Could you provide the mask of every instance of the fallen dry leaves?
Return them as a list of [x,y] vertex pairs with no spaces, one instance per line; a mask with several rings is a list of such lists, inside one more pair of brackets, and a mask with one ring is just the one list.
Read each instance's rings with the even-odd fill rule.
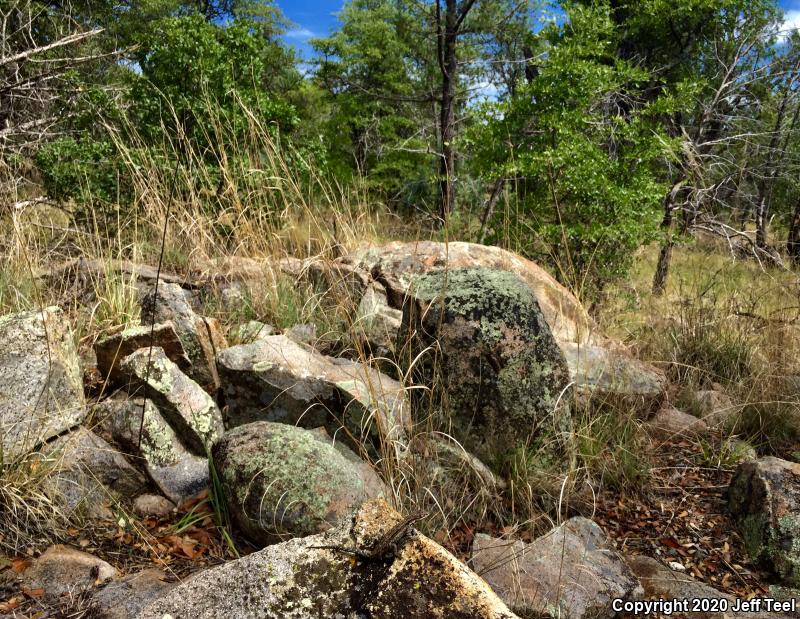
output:
[[736,525],[726,512],[726,493],[734,468],[700,466],[697,446],[690,442],[677,440],[659,445],[653,459],[659,466],[651,469],[652,480],[641,494],[621,498],[618,493],[600,491],[594,518],[612,538],[617,548],[625,554],[644,554],[657,558],[670,566],[731,595],[747,598],[768,592],[761,580],[761,574],[744,553],[743,542]]

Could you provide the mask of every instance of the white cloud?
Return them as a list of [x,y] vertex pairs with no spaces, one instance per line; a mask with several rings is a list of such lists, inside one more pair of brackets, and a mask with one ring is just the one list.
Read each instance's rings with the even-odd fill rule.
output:
[[304,41],[316,36],[314,32],[309,29],[304,27],[289,30],[285,33],[285,37],[289,39],[295,39]]
[[785,40],[793,29],[800,29],[800,9],[786,10],[784,21],[779,37],[781,40]]

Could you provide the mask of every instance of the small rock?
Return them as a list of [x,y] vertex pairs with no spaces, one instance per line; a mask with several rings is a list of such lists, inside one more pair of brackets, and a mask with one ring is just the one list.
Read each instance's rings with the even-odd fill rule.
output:
[[[184,443],[198,455],[203,455],[214,440],[221,436],[224,430],[221,412],[214,401],[198,384],[182,373],[178,367],[169,359],[161,348],[155,347],[151,350],[143,348],[125,358],[120,365],[121,371],[125,373],[130,382],[129,392],[145,396],[151,399],[161,412],[169,421]],[[151,366],[148,371],[148,360]]]
[[129,328],[121,332],[101,339],[96,342],[94,348],[97,359],[98,368],[112,385],[123,385],[122,376],[119,371],[119,364],[127,356],[142,348],[149,348],[150,344],[162,348],[168,358],[178,365],[184,372],[191,368],[191,362],[187,356],[172,323],[168,321],[154,326],[138,326]]
[[80,513],[90,518],[107,518],[111,516],[107,503],[139,493],[146,487],[146,479],[120,453],[100,437],[85,428],[80,427],[47,445],[42,451],[56,462],[55,474],[47,482],[53,497],[61,502],[74,514]]
[[241,426],[226,433],[213,449],[214,464],[228,499],[228,506],[234,520],[252,541],[265,545],[292,536],[302,536],[322,532],[339,522],[348,511],[368,498],[376,496],[375,491],[385,492],[384,487],[372,470],[353,466],[354,453],[348,459],[316,432],[288,425],[269,422],[257,422]]
[[298,343],[313,346],[317,340],[316,325],[312,324],[298,324],[300,325],[295,325],[285,331],[285,335],[292,340]]
[[571,342],[561,342],[561,347],[564,352],[577,395],[587,401],[603,403],[610,400],[619,405],[636,411],[639,417],[646,418],[658,407],[664,396],[667,382],[664,374],[652,366],[636,359],[626,352],[603,347]]
[[221,288],[219,292],[222,306],[225,310],[231,312],[240,310],[245,306],[246,300],[240,282],[231,282]]
[[[663,599],[668,600],[676,599],[683,600],[726,600],[731,608],[735,605],[736,598],[719,591],[710,586],[696,580],[684,572],[685,568],[680,563],[681,571],[677,572],[672,570],[655,559],[643,556],[626,557],[626,562],[639,580],[644,590],[644,599],[651,600]],[[690,616],[697,619],[780,619],[785,616],[770,612],[734,612],[729,610],[724,612],[692,612]]]
[[233,338],[237,344],[247,344],[274,334],[274,330],[271,326],[256,320],[251,320],[246,323],[240,325],[233,331]]
[[728,495],[729,509],[741,528],[746,550],[753,560],[772,572],[781,579],[782,584],[792,587],[800,587],[800,464],[786,461],[775,457],[765,457],[755,462],[745,462],[738,467],[730,484]]
[[50,546],[23,574],[23,587],[28,590],[43,589],[46,601],[57,602],[60,597],[66,595],[76,595],[100,585],[118,576],[117,570],[106,562],[88,553],[63,545]]
[[743,405],[735,405],[732,399],[724,393],[716,390],[698,390],[692,395],[693,407],[697,412],[699,417],[705,421],[709,426],[717,428],[727,429],[734,428],[743,409]]
[[173,503],[164,497],[159,495],[148,494],[144,494],[134,498],[133,506],[134,512],[140,516],[145,517],[150,516],[154,516],[159,518],[168,516],[172,512],[175,507]]
[[0,442],[0,451],[6,461],[25,454],[43,442],[82,422],[87,413],[85,404],[81,366],[69,326],[59,307],[50,307],[43,310],[0,316]]
[[132,619],[148,605],[167,594],[177,583],[169,581],[166,574],[161,570],[154,567],[143,571],[125,576],[108,584],[92,596],[91,615],[94,619]]
[[146,325],[171,321],[192,365],[189,375],[210,393],[216,393],[219,385],[215,361],[217,352],[228,346],[218,320],[197,315],[192,308],[186,292],[177,284],[161,283],[158,287],[157,298],[154,289],[142,299],[142,323]]
[[671,406],[663,406],[646,424],[651,433],[665,440],[669,440],[679,437],[695,438],[709,434],[709,429],[704,421],[681,411]]
[[633,599],[643,593],[639,583],[624,561],[619,557],[598,525],[584,517],[575,517],[529,544],[519,541],[502,540],[482,534],[475,535],[472,566],[511,608],[523,616],[553,615],[573,619],[590,619],[615,616],[611,601],[616,598]]

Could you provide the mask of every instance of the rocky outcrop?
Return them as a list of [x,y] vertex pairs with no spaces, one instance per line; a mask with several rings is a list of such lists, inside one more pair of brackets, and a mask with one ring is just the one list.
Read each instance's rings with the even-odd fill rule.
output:
[[213,460],[228,501],[228,507],[235,522],[251,540],[264,545],[295,536],[303,536],[321,532],[338,523],[352,509],[366,500],[384,493],[383,485],[371,469],[354,465],[359,460],[352,452],[348,458],[332,445],[323,434],[288,425],[261,421],[244,425],[230,431],[213,447]]
[[737,520],[742,532],[746,550],[753,560],[776,574],[784,584],[795,587],[800,586],[800,465],[773,457],[766,457],[754,462],[747,462],[739,466],[730,484],[728,496],[730,511]]
[[157,297],[155,289],[150,292],[142,299],[142,324],[163,323],[169,321],[174,325],[176,332],[191,363],[188,375],[210,393],[215,393],[219,386],[219,380],[215,364],[217,352],[228,346],[219,323],[216,319],[202,317],[195,313],[184,290],[178,284],[159,283]]
[[473,545],[472,565],[509,607],[525,617],[554,616],[569,619],[592,619],[616,616],[611,604],[614,598],[632,599],[642,594],[639,583],[624,561],[619,557],[598,525],[584,517],[575,517],[530,544],[494,538],[483,534],[476,535]]
[[167,614],[174,618],[209,619],[225,616],[241,619],[309,619],[321,617],[355,617],[425,619],[438,617],[452,619],[511,619],[516,618],[483,581],[438,544],[418,533],[401,542],[395,554],[370,560],[358,560],[334,548],[322,548],[318,546],[368,547],[400,520],[400,516],[388,507],[383,500],[368,502],[359,509],[354,518],[344,518],[336,529],[324,535],[316,535],[276,544],[238,560],[204,572],[178,586],[139,615],[139,619],[162,619]]
[[124,386],[122,377],[119,371],[119,363],[129,355],[142,348],[149,348],[151,341],[154,346],[161,348],[169,359],[178,365],[182,371],[188,371],[191,367],[191,363],[175,330],[174,326],[170,321],[152,326],[137,326],[126,329],[119,333],[99,339],[95,344],[94,349],[97,361],[97,368],[110,384]]
[[212,398],[196,383],[189,378],[169,359],[161,348],[155,347],[151,350],[143,348],[125,358],[120,365],[120,370],[128,377],[130,393],[144,396],[152,400],[159,410],[169,421],[186,445],[196,453],[202,455],[213,442],[222,435],[224,430],[221,412]]
[[538,265],[515,254],[497,247],[461,242],[444,243],[429,241],[416,242],[395,242],[379,247],[365,248],[346,257],[343,261],[371,272],[373,278],[385,286],[389,295],[391,305],[397,308],[402,307],[404,297],[416,275],[468,267],[481,267],[493,270],[513,273],[522,279],[535,298],[554,337],[561,341],[602,344],[604,339],[599,337],[596,326],[578,300],[564,287]]
[[70,329],[60,309],[52,307],[43,310],[0,316],[0,441],[0,448],[6,461],[26,453],[39,444],[80,423],[86,417],[86,411],[80,363]]
[[[282,335],[264,337],[250,344],[231,347],[220,353],[218,363],[227,409],[227,425],[232,427],[259,420],[273,421],[310,428],[324,426],[330,434],[346,438],[347,432],[359,442],[373,443],[401,441],[410,423],[410,413],[406,395],[400,383],[366,366],[344,359],[326,357]],[[344,426],[346,433],[339,432]]]
[[547,425],[552,427],[553,416],[567,415],[569,396],[569,375],[566,362],[531,291],[519,277],[511,273],[483,268],[465,268],[422,275],[415,279],[409,290],[403,313],[403,327],[398,337],[398,349],[402,349],[401,366],[414,367],[417,383],[434,387],[442,397],[442,407],[452,435],[478,457],[504,452],[526,443]]
[[123,497],[128,498],[142,492],[146,487],[145,477],[127,461],[122,454],[101,438],[82,426],[42,448],[46,457],[55,462],[55,469],[47,484],[48,492],[74,516],[82,515],[91,518],[109,518],[113,515],[107,506]]
[[641,417],[646,417],[659,406],[664,395],[667,383],[666,376],[648,364],[641,362],[622,350],[591,345],[582,345],[572,342],[561,342],[561,347],[565,355],[576,394],[586,402],[611,403],[635,411]]

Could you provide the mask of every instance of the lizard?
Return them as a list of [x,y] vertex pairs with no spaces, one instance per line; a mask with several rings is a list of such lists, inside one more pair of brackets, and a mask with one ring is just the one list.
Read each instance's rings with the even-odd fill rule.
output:
[[377,560],[393,556],[401,543],[414,533],[413,524],[425,518],[427,514],[423,512],[414,512],[405,517],[379,537],[372,548],[365,550],[357,548],[349,548],[339,545],[327,545],[313,546],[310,548],[337,550],[367,560]]

